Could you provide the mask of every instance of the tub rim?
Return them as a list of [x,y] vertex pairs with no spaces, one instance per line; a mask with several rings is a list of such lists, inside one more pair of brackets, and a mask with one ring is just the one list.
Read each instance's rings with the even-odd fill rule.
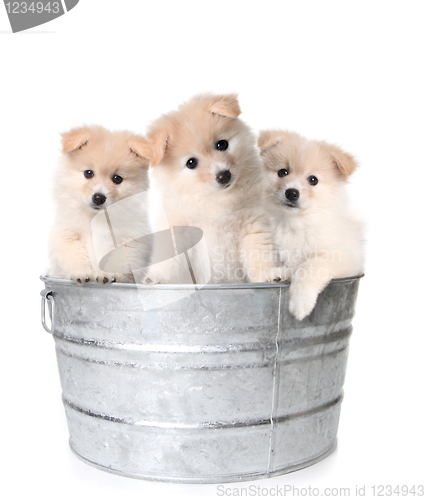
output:
[[[50,277],[46,274],[42,274],[39,279],[47,285],[54,285],[80,287],[99,289],[118,288],[140,290],[207,290],[230,289],[259,289],[282,288],[287,288],[291,285],[289,281],[269,283],[270,282],[246,283],[207,284],[204,285],[190,284],[162,284],[148,285],[132,283],[112,283],[105,285],[96,283],[78,284],[72,280]],[[334,283],[352,282],[362,278],[366,275],[363,273],[358,275],[332,279],[329,284]]]

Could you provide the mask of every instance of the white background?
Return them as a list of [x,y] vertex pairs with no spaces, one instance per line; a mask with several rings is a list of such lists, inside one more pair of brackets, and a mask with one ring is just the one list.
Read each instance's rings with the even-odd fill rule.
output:
[[[350,187],[355,206],[368,225],[366,277],[361,281],[340,423],[338,449],[328,459],[308,469],[251,484],[265,488],[283,487],[350,488],[354,497],[356,486],[366,485],[366,498],[371,497],[371,485],[414,485],[425,484],[424,384],[425,380],[425,200],[426,196],[425,125],[425,3],[421,1],[221,1],[82,0],[70,13],[50,23],[20,34],[11,34],[5,10],[0,4],[1,103],[0,120],[2,271],[1,449],[5,476],[1,488],[13,487],[14,498],[39,494],[46,498],[191,498],[217,498],[216,485],[178,485],[146,482],[114,476],[82,464],[70,451],[52,338],[40,326],[39,313],[41,283],[37,277],[46,270],[46,242],[52,216],[49,184],[59,153],[59,132],[81,123],[99,123],[112,128],[127,128],[143,133],[148,122],[200,91],[239,92],[243,119],[256,130],[266,127],[292,128],[312,138],[328,140],[357,155],[361,166]],[[227,487],[249,487],[241,482]]]

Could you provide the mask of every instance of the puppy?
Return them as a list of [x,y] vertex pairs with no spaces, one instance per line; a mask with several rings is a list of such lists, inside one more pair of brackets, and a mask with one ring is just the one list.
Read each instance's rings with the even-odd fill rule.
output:
[[363,230],[361,224],[354,218],[349,209],[345,186],[347,180],[357,167],[354,158],[337,147],[325,142],[308,140],[296,133],[280,131],[264,131],[260,133],[258,141],[267,177],[267,186],[265,192],[265,201],[269,207],[276,234],[276,243],[285,266],[284,279],[291,280],[289,309],[299,321],[307,316],[314,308],[318,295],[332,279],[358,275],[363,272]]
[[[267,217],[259,201],[262,194],[261,180],[262,168],[255,138],[249,128],[239,119],[240,109],[237,96],[233,94],[225,95],[200,94],[180,106],[177,110],[164,115],[157,119],[148,130],[148,137],[152,146],[151,173],[154,187],[160,194],[164,209],[170,226],[190,226],[202,229],[205,247],[191,253],[192,275],[181,271],[186,262],[175,258],[151,267],[148,276],[150,281],[165,283],[207,283],[259,282],[273,279],[272,271],[276,264],[273,260],[272,237]],[[186,247],[192,247],[192,242],[188,238]]]
[[[79,283],[97,282],[105,285],[114,281],[133,282],[132,270],[149,265],[150,245],[143,237],[150,232],[145,205],[141,202],[139,193],[147,190],[149,185],[148,174],[149,161],[142,155],[151,156],[149,145],[145,139],[126,131],[112,132],[100,126],[83,126],[62,134],[62,156],[54,181],[54,199],[56,206],[56,217],[50,239],[50,276],[58,278],[71,279]],[[137,142],[138,154],[132,147]]]

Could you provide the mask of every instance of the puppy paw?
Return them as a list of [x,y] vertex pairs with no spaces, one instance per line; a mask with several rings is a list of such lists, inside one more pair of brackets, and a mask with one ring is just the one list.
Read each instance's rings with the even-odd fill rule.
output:
[[281,267],[275,267],[277,268],[273,268],[266,270],[263,274],[263,279],[260,281],[271,282],[282,282],[287,280],[288,278],[286,269]]
[[128,283],[135,283],[133,276],[129,274],[111,273],[105,272],[101,270],[94,271],[92,270],[88,271],[88,270],[75,269],[71,275],[71,279],[77,283],[80,284],[94,283],[104,285],[110,284],[115,282]]
[[163,278],[168,274],[163,274],[162,270],[151,267],[144,275],[140,276],[139,276],[137,281],[142,283],[144,285],[155,285],[161,283],[167,283],[167,280]]
[[300,321],[310,314],[314,308],[316,303],[318,294],[316,290],[311,289],[307,288],[300,288],[290,287],[290,291],[289,310],[292,315]]
[[74,281],[79,284],[86,284],[92,281],[93,281],[94,277],[92,271],[81,269],[74,269],[71,274],[70,279]]
[[141,282],[145,285],[152,285],[159,284],[161,279],[153,277],[154,278],[152,278],[148,276]]
[[101,271],[99,271],[94,274],[94,281],[99,284],[105,285],[113,283],[117,281],[117,278],[115,274]]

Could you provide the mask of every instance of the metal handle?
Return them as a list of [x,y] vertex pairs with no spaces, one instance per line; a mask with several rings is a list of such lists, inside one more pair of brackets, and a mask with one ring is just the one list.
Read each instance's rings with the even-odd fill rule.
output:
[[[41,320],[43,328],[49,333],[52,334],[54,333],[55,315],[55,305],[53,291],[45,289],[41,291]],[[51,327],[49,328],[46,323],[46,313],[45,309],[46,299],[51,303]]]

